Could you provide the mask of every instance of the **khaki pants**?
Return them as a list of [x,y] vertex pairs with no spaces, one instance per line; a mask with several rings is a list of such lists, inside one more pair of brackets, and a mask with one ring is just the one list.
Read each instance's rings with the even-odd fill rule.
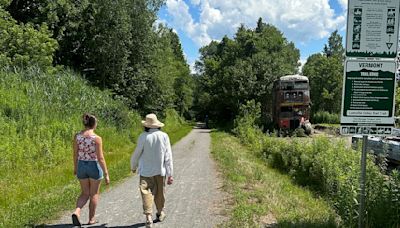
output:
[[139,186],[142,198],[144,214],[152,214],[152,209],[153,201],[154,201],[158,212],[160,213],[164,208],[165,198],[164,194],[165,192],[165,178],[164,176],[156,175],[158,176],[146,177],[140,176],[140,186]]

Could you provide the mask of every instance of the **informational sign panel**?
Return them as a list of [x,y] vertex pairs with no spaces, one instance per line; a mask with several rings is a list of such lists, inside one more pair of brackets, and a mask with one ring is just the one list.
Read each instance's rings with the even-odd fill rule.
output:
[[345,64],[344,86],[343,93],[341,119],[341,134],[381,135],[391,135],[394,124],[394,102],[396,62],[394,61],[389,61],[347,60]]
[[390,58],[395,58],[397,54],[398,40],[399,12],[400,0],[349,0],[348,7],[347,32],[346,45],[346,57],[367,57]]

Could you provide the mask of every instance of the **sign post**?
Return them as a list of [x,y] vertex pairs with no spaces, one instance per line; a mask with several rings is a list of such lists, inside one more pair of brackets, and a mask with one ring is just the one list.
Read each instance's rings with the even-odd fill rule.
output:
[[361,189],[360,196],[359,215],[359,222],[358,220],[359,226],[360,228],[364,228],[365,226],[365,222],[364,218],[365,212],[365,188],[366,170],[366,166],[367,148],[368,136],[364,135],[363,138],[363,144],[361,158],[361,168],[360,187],[360,191]]
[[365,193],[366,163],[368,135],[391,135],[393,130],[394,122],[394,100],[396,82],[395,77],[397,68],[395,60],[397,56],[399,25],[399,13],[400,0],[348,0],[348,6],[346,44],[346,59],[344,73],[341,118],[341,134],[348,135],[359,134],[363,135],[363,145],[361,157],[361,163],[359,213],[359,228],[365,228]]

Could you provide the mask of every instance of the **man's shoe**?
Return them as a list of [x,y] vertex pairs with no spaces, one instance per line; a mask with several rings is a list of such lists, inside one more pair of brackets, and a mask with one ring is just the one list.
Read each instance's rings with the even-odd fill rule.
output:
[[147,220],[145,224],[145,227],[148,228],[152,228],[153,226],[153,222],[151,220]]
[[153,220],[151,214],[146,214],[146,218],[145,227],[148,228],[152,228],[153,226]]
[[163,211],[162,210],[160,214],[156,213],[158,214],[156,214],[157,218],[160,222],[163,222],[165,220],[166,216],[165,212]]

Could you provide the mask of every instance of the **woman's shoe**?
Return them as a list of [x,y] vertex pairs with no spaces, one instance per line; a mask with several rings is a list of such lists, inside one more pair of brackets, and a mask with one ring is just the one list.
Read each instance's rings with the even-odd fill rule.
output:
[[99,221],[97,220],[93,220],[95,221],[89,221],[87,225],[93,225],[99,223]]
[[76,214],[72,214],[71,218],[72,216],[72,222],[74,226],[78,226],[81,227],[81,224],[79,218]]

